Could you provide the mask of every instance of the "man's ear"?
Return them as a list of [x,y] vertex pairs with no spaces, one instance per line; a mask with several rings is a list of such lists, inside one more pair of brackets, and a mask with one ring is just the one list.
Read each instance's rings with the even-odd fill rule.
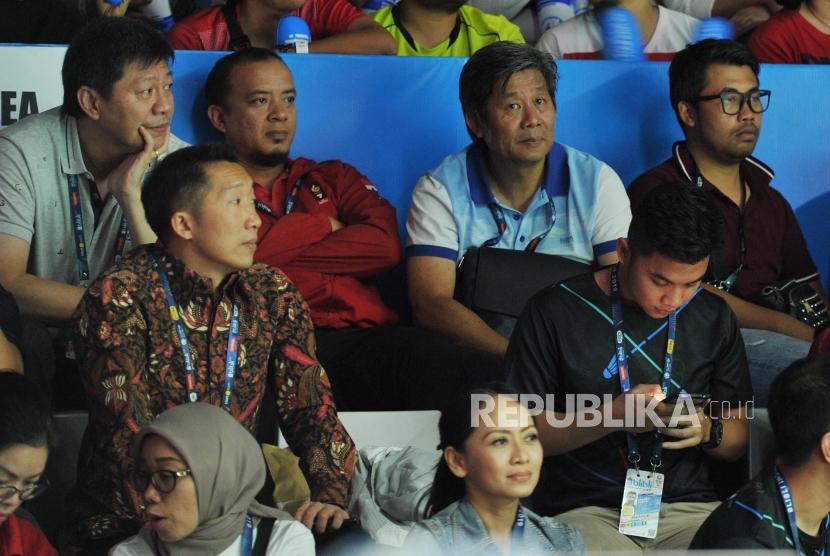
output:
[[825,464],[830,464],[830,432],[826,432],[822,437],[820,443],[820,451]]
[[619,262],[621,265],[625,265],[626,263],[630,262],[631,253],[630,246],[629,242],[627,238],[618,238],[616,242],[616,251]]
[[692,128],[696,126],[697,118],[697,113],[695,108],[687,101],[680,101],[677,105],[677,111],[680,119],[686,127]]
[[465,113],[464,118],[465,118],[465,122],[468,128],[477,139],[482,139],[484,135],[484,127],[477,116],[471,113]]
[[219,106],[215,105],[210,105],[207,110],[208,118],[213,126],[219,131],[224,134],[226,131],[226,126],[225,126],[223,109]]
[[459,478],[463,479],[467,475],[465,455],[451,446],[449,447],[445,448],[443,456],[452,474]]
[[100,117],[100,102],[102,98],[100,94],[96,90],[86,85],[79,87],[76,93],[76,99],[82,111],[92,120],[98,120]]
[[176,211],[171,216],[170,224],[174,234],[179,237],[185,240],[189,240],[193,238],[193,230],[194,218],[191,213],[184,211]]

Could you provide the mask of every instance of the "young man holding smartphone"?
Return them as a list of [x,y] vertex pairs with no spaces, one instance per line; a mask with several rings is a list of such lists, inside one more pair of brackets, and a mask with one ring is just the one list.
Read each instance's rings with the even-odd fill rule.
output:
[[[635,210],[628,237],[617,239],[618,265],[570,279],[537,294],[527,305],[512,336],[506,359],[507,380],[521,393],[553,394],[555,406],[545,409],[561,418],[573,413],[577,418],[567,427],[543,414],[536,418],[551,480],[537,491],[544,506],[533,509],[565,521],[583,531],[588,550],[686,549],[699,525],[717,505],[717,496],[709,474],[709,459],[736,460],[746,452],[747,430],[743,406],[753,396],[743,345],[735,317],[723,300],[699,288],[712,252],[720,238],[720,219],[707,196],[689,184],[674,183],[654,188]],[[585,408],[574,407],[567,396],[594,394],[610,401],[599,410],[615,419],[584,426]],[[694,396],[685,399],[695,412],[675,415],[675,403],[659,403],[675,392],[708,395],[714,402],[710,411],[694,404]],[[636,491],[635,516],[620,515],[623,502]],[[648,417],[650,411],[664,417],[665,424],[656,428]]]

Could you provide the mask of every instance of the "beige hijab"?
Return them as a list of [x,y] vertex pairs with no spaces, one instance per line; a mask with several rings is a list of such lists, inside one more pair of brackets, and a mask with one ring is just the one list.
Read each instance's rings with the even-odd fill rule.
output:
[[190,403],[175,407],[159,415],[157,419],[139,432],[132,444],[133,457],[137,460],[145,437],[154,434],[163,437],[183,456],[191,470],[198,497],[199,525],[188,537],[176,542],[164,542],[149,528],[143,528],[139,535],[162,556],[174,555],[178,556],[219,554],[227,548],[242,534],[246,515],[282,519],[293,519],[289,514],[263,505],[253,500],[264,484],[266,471],[263,455],[256,440],[226,410],[204,403]]

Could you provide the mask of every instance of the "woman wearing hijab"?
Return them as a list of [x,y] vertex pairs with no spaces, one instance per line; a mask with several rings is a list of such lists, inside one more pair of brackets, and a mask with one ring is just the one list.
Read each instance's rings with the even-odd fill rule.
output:
[[256,534],[266,530],[258,526],[261,518],[275,519],[264,554],[314,555],[314,540],[310,531],[286,513],[260,504],[254,500],[265,480],[266,468],[260,448],[255,439],[224,410],[204,403],[190,403],[167,410],[137,435],[133,444],[135,467],[130,473],[129,481],[143,499],[145,523],[139,534],[114,547],[110,556],[186,556],[191,555],[250,556],[255,548],[266,544]]

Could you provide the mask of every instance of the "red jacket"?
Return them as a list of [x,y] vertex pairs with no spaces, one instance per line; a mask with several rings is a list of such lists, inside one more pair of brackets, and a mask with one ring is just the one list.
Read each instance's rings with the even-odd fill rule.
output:
[[[262,219],[255,260],[280,268],[294,283],[309,305],[314,326],[323,328],[365,327],[390,324],[398,321],[395,313],[385,305],[374,282],[375,276],[396,266],[401,258],[401,247],[397,229],[395,208],[381,197],[368,179],[351,166],[338,161],[314,162],[303,157],[291,162],[269,189],[255,183],[255,196],[270,208],[274,216],[259,212]],[[301,177],[301,186],[291,214],[285,215],[286,198],[295,183]],[[340,221],[345,226],[333,233],[330,218]]]
[[[173,48],[185,50],[229,50],[230,34],[221,6],[212,6],[198,11],[173,26],[167,38]],[[307,0],[304,5],[293,13],[305,20],[309,26],[312,40],[317,40],[345,32],[357,20],[367,16],[345,0]],[[239,3],[236,10],[237,18],[239,14]]]
[[53,548],[40,530],[34,524],[13,514],[0,526],[0,555],[5,556],[58,556],[58,552]]

